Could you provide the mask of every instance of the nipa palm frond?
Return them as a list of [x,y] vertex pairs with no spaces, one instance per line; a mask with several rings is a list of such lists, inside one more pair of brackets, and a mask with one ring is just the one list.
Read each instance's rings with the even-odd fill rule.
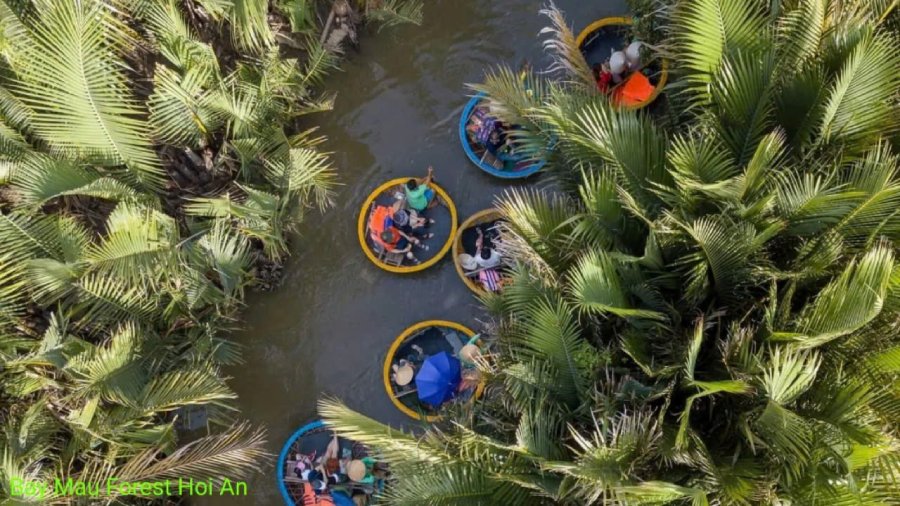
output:
[[802,312],[798,331],[800,335],[792,338],[799,348],[815,348],[858,330],[871,321],[881,312],[889,283],[894,267],[894,254],[891,248],[883,244],[875,247],[857,260],[850,262],[841,274],[820,292],[817,299],[806,306]]
[[149,187],[157,187],[161,180],[160,164],[150,146],[148,129],[141,118],[143,111],[131,95],[122,70],[123,64],[119,57],[130,43],[128,30],[103,3],[82,0],[68,2],[52,2],[39,11],[40,17],[30,28],[28,46],[15,48],[23,54],[21,67],[17,69],[19,80],[10,87],[33,112],[30,125],[39,136],[59,151],[110,165],[125,165],[133,182]]
[[709,100],[710,87],[714,82],[714,77],[725,56],[739,52],[746,54],[755,52],[768,44],[767,35],[767,20],[758,3],[741,0],[700,0],[688,2],[680,2],[673,18],[673,33],[685,78],[689,85],[689,91],[696,102],[705,103]]
[[894,71],[900,66],[900,54],[897,50],[897,38],[881,33],[867,33],[856,46],[843,64],[839,75],[831,88],[819,130],[822,142],[829,144],[839,144],[843,146],[848,156],[861,153],[879,142],[882,135],[895,133],[900,125],[895,105],[890,101],[900,90],[900,74]]
[[380,23],[382,27],[387,27],[405,24],[421,25],[423,18],[423,5],[421,0],[382,0],[376,8],[368,9],[368,18],[372,20]]
[[551,1],[547,8],[540,12],[550,19],[551,25],[541,30],[541,34],[550,36],[544,43],[544,47],[550,52],[553,57],[554,61],[550,68],[550,72],[556,72],[561,74],[575,85],[587,91],[597,91],[597,85],[592,71],[579,48],[574,34],[567,24],[564,15]]

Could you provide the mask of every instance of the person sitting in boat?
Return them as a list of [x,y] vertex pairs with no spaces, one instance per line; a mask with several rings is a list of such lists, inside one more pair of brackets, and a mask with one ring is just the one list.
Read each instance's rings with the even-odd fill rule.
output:
[[505,133],[507,129],[497,127],[491,131],[487,140],[484,144],[485,149],[496,159],[503,163],[504,170],[510,170],[514,167],[517,160],[513,152],[513,148],[512,143]]
[[613,75],[610,69],[609,60],[600,64],[595,64],[593,68],[594,74],[597,84],[599,90],[604,93],[608,93],[613,80]]
[[491,269],[499,267],[501,264],[502,258],[498,251],[493,246],[493,244],[489,237],[485,237],[484,233],[480,227],[477,230],[478,237],[476,240],[476,253],[474,257],[479,267],[485,269]]
[[330,494],[321,492],[315,488],[321,481],[317,483],[311,483],[307,482],[303,484],[303,489],[302,506],[335,506],[334,500]]
[[626,57],[624,51],[614,51],[609,58],[609,67],[613,83],[618,84],[623,82],[629,70]]
[[401,359],[396,363],[392,365],[391,381],[397,386],[397,393],[400,394],[408,392],[412,390],[411,384],[415,374],[415,366],[405,359]]
[[478,270],[478,264],[473,256],[467,253],[461,253],[458,257],[459,264],[465,272],[469,273]]
[[489,137],[490,133],[497,129],[499,120],[495,117],[490,115],[488,108],[485,106],[476,106],[468,120],[466,129],[473,144],[483,145]]
[[343,454],[340,454],[340,443],[336,434],[329,443],[324,454],[319,460],[319,465],[316,469],[324,476],[327,485],[336,485],[347,480],[346,472],[346,468],[351,459],[351,453],[349,449],[344,449]]
[[475,368],[466,368],[461,373],[461,381],[457,387],[456,396],[456,401],[466,401],[473,396],[482,380],[481,372]]
[[371,240],[378,246],[386,251],[393,253],[402,254],[408,259],[415,263],[419,263],[412,252],[412,246],[416,245],[427,251],[429,249],[427,245],[423,245],[421,240],[413,236],[405,234],[393,226],[392,215],[392,207],[384,206],[376,206],[370,216],[368,227]]
[[639,41],[633,41],[624,50],[627,68],[631,72],[639,71],[641,68],[641,57],[642,43]]
[[388,218],[389,222],[385,224],[385,228],[394,227],[408,235],[413,235],[423,239],[429,239],[435,235],[427,232],[428,226],[434,223],[434,219],[429,219],[421,216],[415,211],[404,209],[402,200],[397,200],[392,207],[393,214]]
[[479,343],[481,340],[480,334],[474,334],[460,350],[458,354],[458,357],[461,363],[464,368],[471,368],[476,367],[477,362],[482,358],[482,352]]
[[477,107],[470,118],[467,128],[472,143],[481,146],[496,159],[503,163],[505,168],[509,168],[510,164],[514,165],[516,159],[512,152],[512,143],[506,134],[512,127],[503,123],[496,117],[490,116],[486,107]]
[[408,207],[421,213],[437,204],[435,191],[429,186],[433,179],[433,167],[429,166],[427,170],[427,175],[423,178],[414,178],[409,180],[404,186],[404,190]]
[[347,467],[347,476],[352,482],[364,484],[374,484],[375,480],[374,468],[376,463],[375,459],[368,457],[363,457],[363,458],[350,461]]
[[402,254],[408,259],[415,263],[419,263],[419,261],[412,252],[413,245],[417,246],[427,251],[430,247],[422,243],[420,239],[405,234],[394,227],[390,227],[382,232],[379,237],[380,243],[388,252]]

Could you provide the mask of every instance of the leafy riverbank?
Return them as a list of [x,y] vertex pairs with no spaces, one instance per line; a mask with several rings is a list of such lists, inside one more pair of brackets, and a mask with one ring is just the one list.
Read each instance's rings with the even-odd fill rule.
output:
[[[0,445],[0,481],[8,484],[12,478],[46,482],[58,477],[97,482],[110,475],[130,482],[186,477],[238,478],[263,463],[263,431],[245,425],[230,402],[235,398],[219,368],[240,361],[240,351],[222,337],[236,322],[245,289],[259,285],[264,273],[277,275],[279,260],[287,253],[287,236],[308,211],[327,208],[336,176],[327,155],[316,149],[322,139],[305,126],[304,115],[328,110],[334,97],[320,89],[321,79],[339,63],[335,51],[353,47],[358,23],[366,17],[386,23],[418,21],[422,12],[415,2],[385,1],[328,4],[302,0],[78,0],[0,1],[0,7],[0,299],[0,398],[3,441]],[[2,486],[0,498],[9,498],[9,488]]]
[[660,26],[654,50],[670,59],[673,81],[659,110],[627,111],[612,106],[598,88],[560,11],[550,9],[553,56],[561,79],[541,84],[534,75],[523,80],[509,69],[492,72],[478,89],[491,95],[493,112],[510,123],[528,126],[514,133],[538,148],[554,142],[555,151],[547,166],[565,192],[518,189],[503,196],[497,206],[509,219],[501,247],[510,263],[511,282],[484,303],[496,318],[490,333],[500,351],[479,366],[489,383],[484,398],[420,435],[390,429],[329,399],[320,402],[320,414],[342,434],[379,450],[390,463],[394,481],[386,493],[390,504],[544,505],[627,504],[890,504],[900,493],[900,396],[898,392],[900,344],[900,215],[898,32],[896,2],[681,0],[652,3],[654,20],[638,27]]

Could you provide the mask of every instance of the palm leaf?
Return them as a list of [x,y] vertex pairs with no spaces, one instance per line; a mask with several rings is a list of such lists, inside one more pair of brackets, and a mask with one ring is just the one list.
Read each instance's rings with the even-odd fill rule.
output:
[[222,116],[208,106],[210,94],[203,87],[208,78],[207,74],[192,68],[182,76],[158,64],[154,74],[154,91],[150,97],[148,105],[150,113],[149,120],[155,135],[162,142],[181,145],[198,146],[201,141],[209,136],[221,125]]
[[818,370],[821,365],[821,357],[815,353],[791,350],[787,350],[777,347],[769,355],[769,361],[763,374],[763,384],[770,400],[781,405],[787,405],[795,400],[808,389],[816,378]]
[[658,320],[664,320],[665,316],[659,312],[639,309],[630,302],[614,263],[606,254],[596,251],[589,251],[578,263],[570,273],[568,283],[570,292],[576,304],[580,309],[601,314],[607,313],[624,318],[642,318]]
[[367,15],[370,20],[380,23],[382,27],[390,27],[404,24],[421,25],[423,18],[423,3],[419,0],[383,0],[377,4],[377,7],[368,10]]
[[776,30],[777,50],[779,54],[777,75],[791,75],[801,71],[818,53],[828,27],[827,10],[827,3],[823,0],[800,0],[796,6],[779,19]]
[[673,18],[673,30],[677,53],[681,56],[680,61],[691,94],[698,102],[707,102],[710,97],[710,87],[714,82],[714,77],[726,56],[737,53],[752,54],[768,44],[766,21],[759,3],[739,0],[700,0],[679,3]]
[[228,18],[232,25],[232,38],[236,46],[251,52],[261,52],[274,44],[274,35],[268,23],[268,2],[262,2],[255,0],[230,0],[230,10]]
[[17,70],[20,80],[11,88],[33,112],[30,124],[35,132],[57,150],[111,165],[125,165],[132,181],[150,187],[158,187],[161,177],[159,163],[148,142],[148,130],[141,117],[143,113],[138,104],[130,95],[118,55],[125,51],[130,43],[126,28],[103,3],[83,0],[69,2],[52,2],[39,11],[41,16],[29,29],[29,43],[17,49],[23,53],[22,66]]
[[288,160],[267,161],[264,174],[273,186],[285,194],[295,198],[300,205],[305,205],[312,200],[321,211],[331,205],[332,201],[336,175],[328,155],[313,149],[305,148],[292,148],[289,153]]
[[731,150],[736,163],[741,166],[748,163],[771,123],[773,78],[774,62],[770,55],[764,55],[757,57],[747,57],[739,54],[724,59],[719,67],[714,81],[711,87],[711,99],[717,120],[717,129],[721,137]]
[[553,62],[548,71],[560,73],[574,85],[590,91],[596,91],[597,87],[592,71],[577,44],[575,35],[567,24],[563,13],[551,1],[541,13],[549,18],[551,24],[541,30],[541,34],[550,36],[544,43],[544,47],[553,56]]
[[894,256],[892,250],[883,244],[874,248],[857,260],[850,262],[841,274],[821,291],[816,299],[804,308],[799,323],[800,336],[796,337],[796,345],[801,348],[810,348],[817,347],[856,331],[874,319],[881,311],[894,265]]
[[454,463],[458,460],[441,445],[431,445],[435,440],[421,440],[408,433],[392,428],[351,410],[337,400],[325,398],[318,401],[318,412],[328,426],[345,437],[377,449],[388,461],[399,464],[413,462],[434,466]]
[[[271,458],[265,449],[265,432],[261,429],[254,429],[246,424],[235,426],[226,431],[201,438],[182,446],[173,452],[164,453],[158,448],[151,448],[131,458],[123,464],[114,468],[100,465],[84,469],[75,477],[84,481],[105,483],[111,476],[121,481],[154,481],[188,479],[203,481],[211,480],[216,487],[220,487],[225,479],[233,480],[248,476],[254,472],[261,472],[261,463]],[[113,493],[118,491],[118,487],[110,487]]]
[[122,203],[115,208],[108,218],[106,224],[106,236],[90,248],[85,260],[90,262],[93,270],[109,273],[119,278],[136,281],[154,281],[159,271],[165,267],[172,268],[177,250],[178,234],[174,219],[158,211]]
[[898,127],[898,119],[890,99],[900,91],[900,75],[892,70],[900,67],[900,54],[896,50],[896,41],[884,35],[870,33],[865,35],[844,63],[837,79],[831,88],[819,130],[823,143],[840,143],[851,153],[860,153],[876,142],[883,134],[895,132]]
[[522,321],[511,333],[510,338],[516,345],[515,352],[524,357],[547,361],[553,368],[551,373],[555,375],[556,390],[560,400],[571,405],[578,402],[588,385],[586,365],[590,363],[589,357],[596,352],[592,348],[580,335],[580,329],[573,313],[568,305],[561,301],[554,303],[544,300],[538,300],[521,316]]

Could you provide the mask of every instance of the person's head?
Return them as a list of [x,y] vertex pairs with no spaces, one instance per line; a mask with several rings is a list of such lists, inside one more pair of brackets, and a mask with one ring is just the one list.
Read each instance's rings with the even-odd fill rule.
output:
[[481,351],[476,344],[465,344],[461,349],[459,353],[459,357],[469,362],[476,362],[481,355]]
[[315,479],[310,482],[310,484],[316,492],[322,492],[326,490],[327,486],[326,486],[325,482],[319,479]]
[[500,140],[500,135],[497,129],[494,130],[489,134],[490,139],[492,142],[496,142]]
[[601,71],[604,72],[610,72],[610,67],[609,62],[608,60],[601,64]]
[[348,478],[352,481],[359,482],[365,479],[366,473],[366,467],[365,463],[360,460],[352,460],[347,466],[347,472]]
[[336,474],[340,469],[340,461],[336,458],[332,457],[327,460],[325,464],[325,469],[328,474]]
[[414,179],[409,179],[406,183],[406,188],[410,190],[413,190],[417,189],[418,185],[417,181]]
[[401,209],[392,214],[392,218],[393,222],[399,227],[403,227],[407,225],[410,217],[408,213],[404,210]]
[[415,372],[414,368],[406,360],[402,359],[397,364],[392,365],[393,375],[393,379],[398,386],[404,386],[409,384],[413,380]]
[[483,247],[480,253],[481,258],[485,260],[489,259],[491,256],[491,249],[487,247]]
[[630,66],[634,67],[639,66],[641,58],[641,53],[642,43],[638,41],[633,41],[625,50],[625,54],[627,62]]
[[380,236],[382,240],[382,241],[387,242],[389,243],[393,241],[394,237],[393,233],[389,230],[384,230],[381,234]]
[[626,59],[625,54],[621,51],[616,51],[610,56],[609,63],[611,72],[615,74],[619,74],[623,73],[626,69]]
[[595,78],[599,76],[602,72],[604,69],[604,64],[597,63],[592,66],[592,70]]

